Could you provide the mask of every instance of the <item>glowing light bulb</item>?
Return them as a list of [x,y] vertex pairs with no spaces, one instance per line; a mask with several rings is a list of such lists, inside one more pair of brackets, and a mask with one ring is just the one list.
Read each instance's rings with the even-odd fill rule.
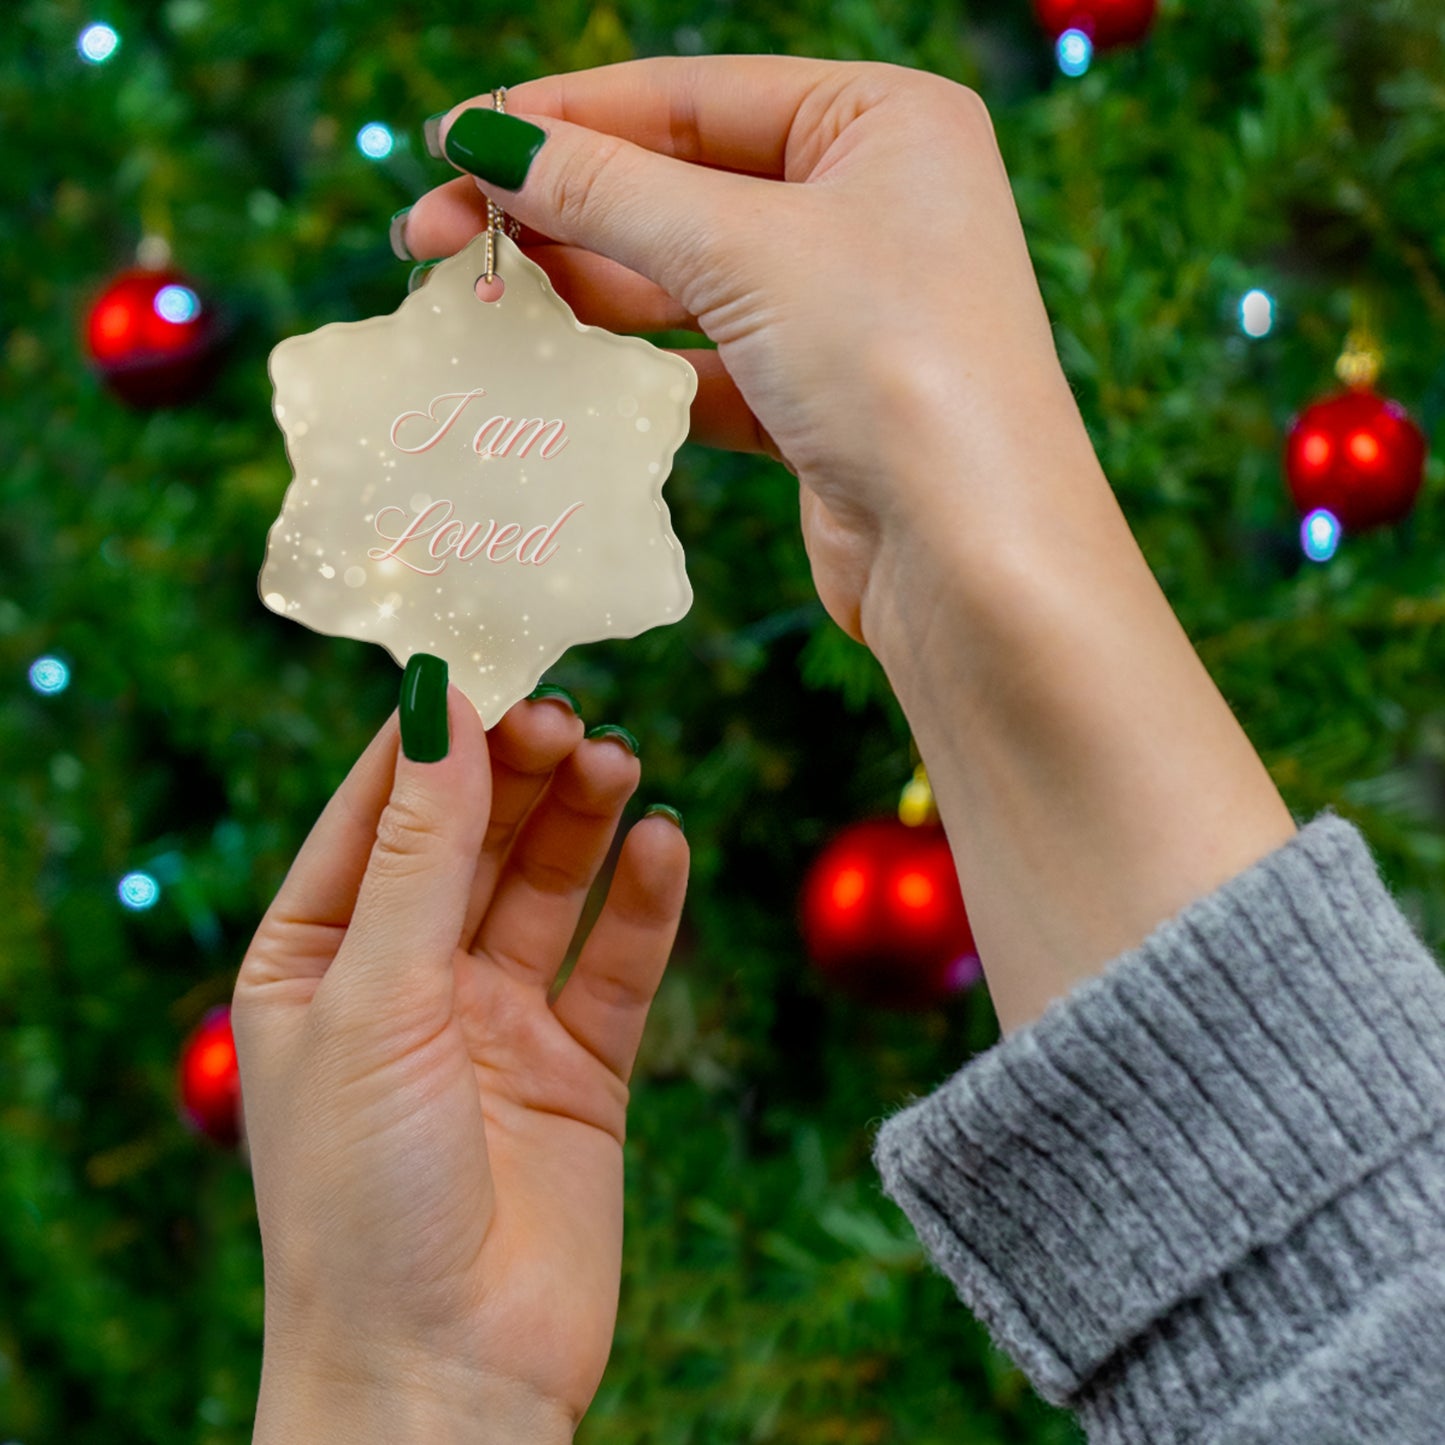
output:
[[361,152],[369,158],[375,160],[382,160],[391,154],[395,143],[392,131],[384,123],[372,122],[363,126],[357,134],[356,143]]
[[158,901],[160,894],[160,887],[156,879],[147,873],[136,871],[128,874],[121,880],[117,890],[121,903],[127,908],[133,911],[140,911],[150,908]]
[[37,660],[31,665],[28,675],[30,684],[35,691],[44,695],[53,695],[64,691],[70,682],[70,671],[66,664],[58,658],[46,656]]
[[1306,557],[1315,562],[1323,562],[1332,558],[1338,547],[1342,531],[1340,523],[1334,515],[1326,509],[1318,508],[1307,515],[1301,526],[1301,545]]
[[1259,338],[1269,335],[1274,323],[1274,300],[1268,293],[1259,289],[1253,289],[1246,293],[1241,300],[1239,309],[1241,329],[1250,337]]
[[1094,47],[1088,35],[1082,30],[1074,28],[1062,32],[1056,43],[1056,57],[1060,69],[1066,76],[1079,77],[1086,73],[1091,65]]
[[202,308],[199,297],[191,288],[177,284],[168,284],[157,292],[153,304],[156,314],[166,321],[175,324],[183,324],[192,320],[199,315]]
[[98,65],[102,64],[111,58],[119,47],[119,35],[109,24],[95,23],[86,27],[77,39],[77,49],[82,59],[91,64]]

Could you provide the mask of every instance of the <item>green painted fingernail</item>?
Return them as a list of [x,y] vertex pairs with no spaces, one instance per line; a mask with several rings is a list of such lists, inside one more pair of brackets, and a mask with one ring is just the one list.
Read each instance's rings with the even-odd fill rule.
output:
[[654,803],[645,810],[644,817],[650,817],[654,815],[661,815],[666,817],[674,823],[681,832],[685,833],[682,815],[675,807],[661,803]]
[[405,261],[415,260],[406,245],[405,239],[406,219],[411,208],[407,206],[394,213],[389,222],[389,241],[394,254],[399,259]]
[[434,158],[440,160],[445,158],[443,153],[440,136],[440,124],[447,112],[443,111],[427,117],[423,123],[423,135],[426,151]]
[[556,699],[565,702],[577,716],[581,715],[580,705],[575,696],[565,689],[559,686],[551,684],[541,684],[529,695],[528,700]]
[[408,759],[421,762],[433,762],[445,758],[449,750],[449,729],[447,708],[448,666],[444,659],[424,653],[414,653],[408,660],[401,685],[400,704],[400,721],[403,750]]
[[620,725],[610,724],[600,724],[585,732],[586,739],[615,738],[627,746],[634,756],[639,755],[639,746],[637,738],[628,730]]
[[458,167],[505,189],[516,190],[522,186],[532,162],[546,138],[546,132],[530,122],[488,108],[468,108],[454,121],[445,138],[445,157]]
[[429,260],[416,265],[409,274],[407,288],[409,295],[425,283],[430,270],[439,264],[439,260]]

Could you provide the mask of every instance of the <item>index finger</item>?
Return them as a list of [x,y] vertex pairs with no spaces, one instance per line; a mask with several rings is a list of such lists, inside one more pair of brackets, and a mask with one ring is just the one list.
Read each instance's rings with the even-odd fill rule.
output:
[[[797,179],[800,145],[811,129],[801,124],[810,97],[842,87],[856,68],[845,63],[778,55],[728,56],[652,57],[535,79],[507,88],[506,107],[509,113],[555,118],[629,141],[652,152],[708,166],[774,179]],[[456,114],[475,103],[490,104],[489,97],[476,97],[454,108],[440,123],[443,135]]]

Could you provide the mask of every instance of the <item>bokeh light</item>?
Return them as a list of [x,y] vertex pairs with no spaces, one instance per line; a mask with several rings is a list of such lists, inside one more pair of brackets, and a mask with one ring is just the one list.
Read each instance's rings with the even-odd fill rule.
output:
[[36,660],[29,668],[29,683],[36,692],[46,695],[53,695],[64,691],[70,682],[70,671],[67,665],[58,658],[47,656]]
[[194,319],[201,311],[201,302],[195,291],[184,285],[170,284],[163,287],[157,292],[153,304],[156,314],[166,321],[177,324],[183,324]]
[[372,122],[363,126],[357,134],[356,141],[358,147],[364,155],[373,160],[383,159],[391,154],[395,143],[393,134],[389,127],[379,122]]
[[1082,30],[1071,28],[1060,35],[1056,43],[1056,54],[1059,67],[1064,74],[1071,77],[1079,77],[1087,72],[1091,64],[1094,47],[1088,35]]
[[126,875],[120,882],[117,890],[120,901],[127,908],[134,911],[140,911],[150,908],[158,901],[161,889],[155,878],[145,872],[135,871]]
[[1301,525],[1301,546],[1306,556],[1312,561],[1323,562],[1333,557],[1338,547],[1342,530],[1338,519],[1326,509],[1318,508],[1307,515]]
[[77,39],[77,49],[82,59],[92,64],[99,65],[110,59],[119,47],[119,35],[109,24],[95,23],[86,27]]
[[1269,334],[1274,325],[1274,300],[1268,293],[1259,289],[1252,289],[1244,295],[1240,303],[1240,326],[1249,337],[1260,338]]

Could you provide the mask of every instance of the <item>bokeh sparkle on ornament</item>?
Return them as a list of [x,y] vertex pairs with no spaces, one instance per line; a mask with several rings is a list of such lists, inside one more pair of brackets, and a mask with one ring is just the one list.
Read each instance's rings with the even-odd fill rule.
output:
[[1063,74],[1070,77],[1079,77],[1087,72],[1092,61],[1094,47],[1087,33],[1073,27],[1060,35],[1056,43],[1056,56],[1059,67]]
[[153,906],[159,899],[161,890],[158,881],[149,874],[141,871],[134,871],[124,876],[118,886],[117,891],[120,902],[128,909],[134,911],[143,911]]
[[182,1047],[178,1071],[178,1087],[182,1120],[191,1128],[227,1148],[236,1145],[240,1138],[240,1078],[229,1007],[223,1005],[210,1010]]
[[115,54],[119,46],[119,36],[114,28],[104,23],[92,23],[81,32],[77,40],[77,50],[82,59],[93,65],[103,64]]
[[1311,561],[1320,562],[1328,561],[1337,551],[1342,532],[1338,519],[1326,509],[1319,508],[1309,514],[1301,523],[1301,543],[1304,553]]
[[1270,333],[1274,324],[1274,300],[1267,292],[1256,288],[1247,292],[1241,300],[1239,309],[1240,325],[1244,333],[1253,338],[1262,338]]
[[402,666],[418,651],[441,657],[488,727],[529,692],[568,647],[610,637],[630,637],[685,616],[693,597],[661,488],[688,428],[698,373],[679,355],[580,322],[542,272],[503,231],[494,242],[506,293],[486,312],[475,288],[485,262],[486,232],[433,268],[425,287],[388,316],[328,325],[277,344],[270,357],[274,413],[285,437],[292,478],[269,536],[257,592],[267,609],[324,634],[378,643]]
[[36,660],[31,666],[28,673],[29,683],[34,690],[43,695],[54,695],[62,692],[68,687],[70,679],[70,669],[61,659],[47,656]]
[[373,160],[380,160],[389,156],[394,148],[395,142],[393,133],[389,127],[379,122],[369,122],[357,132],[356,143],[362,154]]

